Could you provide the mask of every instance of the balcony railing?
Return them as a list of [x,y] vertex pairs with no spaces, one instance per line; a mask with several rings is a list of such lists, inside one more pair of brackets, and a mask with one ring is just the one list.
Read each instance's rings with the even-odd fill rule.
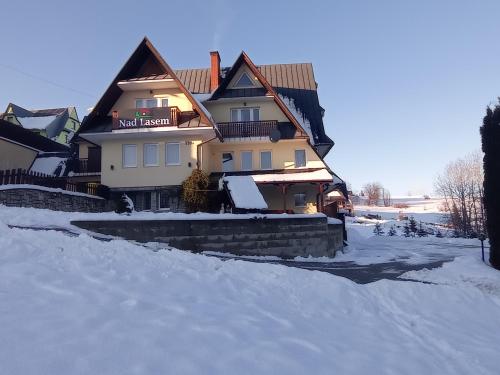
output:
[[114,130],[129,128],[146,127],[178,126],[182,124],[186,127],[196,126],[200,126],[200,121],[192,123],[190,122],[199,115],[194,111],[182,111],[176,106],[171,106],[169,107],[135,108],[124,109],[119,111],[113,111],[112,116]]
[[77,170],[74,172],[79,173],[96,173],[101,172],[101,167],[100,160],[86,159],[78,159]]
[[278,123],[275,119],[271,121],[259,121],[237,122],[230,122],[218,123],[218,127],[221,133],[224,138],[238,138],[261,137],[269,137],[272,130],[278,129]]

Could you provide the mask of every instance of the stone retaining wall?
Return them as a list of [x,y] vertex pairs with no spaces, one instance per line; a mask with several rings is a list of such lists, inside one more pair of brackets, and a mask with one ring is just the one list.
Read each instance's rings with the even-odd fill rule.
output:
[[13,188],[6,190],[0,190],[0,204],[8,206],[21,207],[27,207],[70,212],[104,212],[113,210],[113,203],[99,197],[95,197],[87,195],[76,195],[60,189],[41,189],[35,187],[31,188]]
[[210,251],[223,252],[239,255],[279,256],[283,258],[290,258],[298,256],[312,256],[317,257],[324,256],[333,257],[336,251],[343,248],[343,233],[341,224],[327,224],[327,218],[315,216],[310,218],[302,217],[296,218],[292,216],[288,218],[272,218],[262,217],[238,219],[200,220],[136,220],[104,221],[75,221],[71,224],[91,231],[141,242],[162,242],[179,249],[198,252],[203,251]]

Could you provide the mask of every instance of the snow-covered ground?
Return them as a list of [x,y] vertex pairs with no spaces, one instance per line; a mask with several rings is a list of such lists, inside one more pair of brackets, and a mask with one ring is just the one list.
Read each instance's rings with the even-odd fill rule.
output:
[[419,221],[437,223],[443,223],[447,214],[443,210],[444,199],[440,198],[434,198],[426,199],[423,197],[393,197],[391,201],[392,205],[389,207],[385,207],[381,205],[377,206],[368,206],[361,204],[354,205],[354,211],[356,216],[361,216],[367,214],[378,214],[384,219],[396,219],[400,216],[412,216]]
[[[121,240],[100,241],[82,233],[74,237],[59,231],[40,231],[12,228],[7,225],[44,226],[50,224],[70,228],[69,220],[86,214],[55,213],[45,210],[0,207],[0,374],[340,374],[497,374],[500,337],[500,274],[480,262],[477,251],[457,250],[458,257],[441,268],[407,273],[404,278],[427,281],[432,283],[383,280],[363,286],[325,272],[309,271],[277,265],[220,259],[186,252],[136,244]],[[361,234],[360,223],[357,230],[349,225],[354,249],[344,256],[362,259],[362,252],[384,253],[384,246],[405,251],[411,256],[428,245],[425,241],[436,241],[433,251],[448,252],[450,247],[439,246],[438,240],[454,245],[451,239],[431,239],[372,237]]]

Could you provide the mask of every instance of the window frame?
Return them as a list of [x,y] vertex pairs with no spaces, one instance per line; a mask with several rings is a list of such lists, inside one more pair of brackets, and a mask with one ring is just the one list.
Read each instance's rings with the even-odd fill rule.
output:
[[[307,206],[307,194],[304,192],[300,193],[295,193],[294,196],[294,207],[301,208],[303,208]],[[297,205],[297,196],[302,196],[304,197],[303,201],[303,205]]]
[[[260,169],[263,170],[272,170],[273,162],[272,164],[273,159],[272,150],[260,150]],[[262,157],[262,153],[266,153],[266,152],[270,153],[270,168],[263,168],[262,163],[263,158]]]
[[[181,142],[166,142],[165,145],[165,165],[168,166],[180,166],[181,164]],[[168,158],[168,149],[169,145],[175,145],[173,144],[178,145],[178,162],[176,163],[169,163]]]
[[[158,191],[157,196],[157,202],[158,210],[165,211],[169,211],[171,210],[170,203],[170,195],[167,191],[163,190],[164,191]],[[161,195],[163,194],[167,194],[168,207],[162,207],[161,202]]]
[[[260,107],[234,107],[230,108],[230,122],[251,122],[260,121]],[[250,120],[246,121],[242,120],[241,117],[241,110],[249,110],[250,112]],[[233,111],[237,111],[237,118],[238,119],[234,120],[232,115]],[[258,119],[255,119],[254,113],[254,109],[258,111]]]
[[[138,159],[137,148],[138,150],[137,144],[122,144],[122,168],[137,168],[138,166]],[[135,149],[135,165],[125,165],[125,150],[127,147],[131,147],[132,145]]]
[[[249,171],[253,170],[253,151],[251,150],[242,150],[240,153],[240,166],[241,171]],[[249,153],[250,155],[250,168],[245,168],[243,164],[244,159],[243,156],[244,153]]]
[[[238,89],[251,88],[255,88],[256,86],[254,83],[254,81],[247,71],[243,71],[239,76],[237,80],[235,80],[233,86],[231,87]],[[246,75],[250,81],[252,83],[249,85],[238,85],[239,81],[241,80],[244,75]]]
[[[294,152],[294,168],[306,168],[307,166],[307,157],[306,150],[304,149],[295,149]],[[297,151],[303,151],[304,155],[304,165],[302,166],[297,166]]]
[[[160,164],[159,149],[160,151],[159,143],[144,143],[143,146],[143,166],[146,167],[158,167]],[[146,146],[156,146],[156,164],[147,164],[146,161]]]
[[[152,98],[135,98],[135,107],[136,109],[143,108],[156,108],[158,105],[158,98],[154,98],[154,97]],[[138,101],[143,101],[143,104],[148,101],[154,101],[152,100],[156,101],[156,106],[152,107],[144,106],[137,106]]]

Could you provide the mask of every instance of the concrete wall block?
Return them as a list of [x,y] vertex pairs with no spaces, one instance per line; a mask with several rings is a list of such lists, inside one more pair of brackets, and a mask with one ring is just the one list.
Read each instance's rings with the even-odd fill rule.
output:
[[196,251],[212,251],[227,252],[238,255],[275,255],[287,258],[298,256],[332,256],[331,247],[338,247],[339,237],[339,228],[334,228],[330,231],[326,223],[326,218],[282,218],[276,219],[198,220],[150,220],[146,221],[132,220],[108,221],[78,221],[72,223],[86,229],[104,234],[117,236],[141,242],[153,241],[167,243],[171,246],[185,250]]

